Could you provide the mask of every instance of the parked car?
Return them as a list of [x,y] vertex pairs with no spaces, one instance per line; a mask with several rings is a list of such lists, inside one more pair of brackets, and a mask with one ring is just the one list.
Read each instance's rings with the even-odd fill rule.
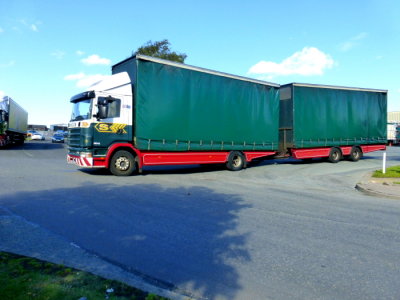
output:
[[59,133],[57,133],[53,135],[52,139],[52,143],[64,143],[64,135]]
[[27,132],[27,136],[30,137],[33,135],[31,134],[38,133],[34,130],[28,130]]
[[38,132],[34,131],[30,132],[31,136],[30,134],[31,140],[38,140],[42,141],[45,140],[45,136],[42,134]]

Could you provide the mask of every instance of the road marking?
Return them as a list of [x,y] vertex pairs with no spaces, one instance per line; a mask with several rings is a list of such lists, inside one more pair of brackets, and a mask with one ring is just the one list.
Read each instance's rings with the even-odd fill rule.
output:
[[25,150],[23,150],[24,154],[25,154],[30,157],[33,157],[33,155]]

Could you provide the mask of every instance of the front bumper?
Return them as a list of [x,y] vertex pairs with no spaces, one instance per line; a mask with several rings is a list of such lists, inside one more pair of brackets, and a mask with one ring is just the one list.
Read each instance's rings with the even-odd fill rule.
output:
[[94,167],[93,162],[93,158],[81,156],[72,155],[68,154],[67,157],[67,161],[69,164],[73,164],[78,166],[85,167],[89,168]]

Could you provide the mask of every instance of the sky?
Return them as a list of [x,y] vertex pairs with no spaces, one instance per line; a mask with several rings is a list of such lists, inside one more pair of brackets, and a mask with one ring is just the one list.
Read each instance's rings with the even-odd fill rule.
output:
[[289,1],[249,0],[245,1],[227,0],[146,1],[58,0],[0,0],[0,97],[7,95],[19,103],[29,114],[29,124],[41,124],[46,125],[68,123],[71,113],[70,97],[89,89],[90,85],[111,74],[111,66],[127,58],[139,47],[150,41],[170,40],[172,51],[187,54],[186,64],[282,84],[295,82],[381,89],[388,90],[388,111],[400,111],[400,0],[347,0],[325,1],[317,0]]

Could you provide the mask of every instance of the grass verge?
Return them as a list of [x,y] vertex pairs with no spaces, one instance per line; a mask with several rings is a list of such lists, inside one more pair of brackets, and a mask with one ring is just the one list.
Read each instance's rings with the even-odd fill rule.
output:
[[383,175],[382,170],[377,170],[373,173],[372,177],[381,178],[400,178],[400,166],[394,166],[386,169],[386,173],[384,174]]
[[105,279],[92,274],[63,266],[31,258],[0,251],[0,299],[6,299],[23,300],[27,299],[50,300],[61,299],[72,300],[85,299],[89,300],[93,299],[144,300],[166,300],[168,299],[156,295],[147,293],[117,281]]

